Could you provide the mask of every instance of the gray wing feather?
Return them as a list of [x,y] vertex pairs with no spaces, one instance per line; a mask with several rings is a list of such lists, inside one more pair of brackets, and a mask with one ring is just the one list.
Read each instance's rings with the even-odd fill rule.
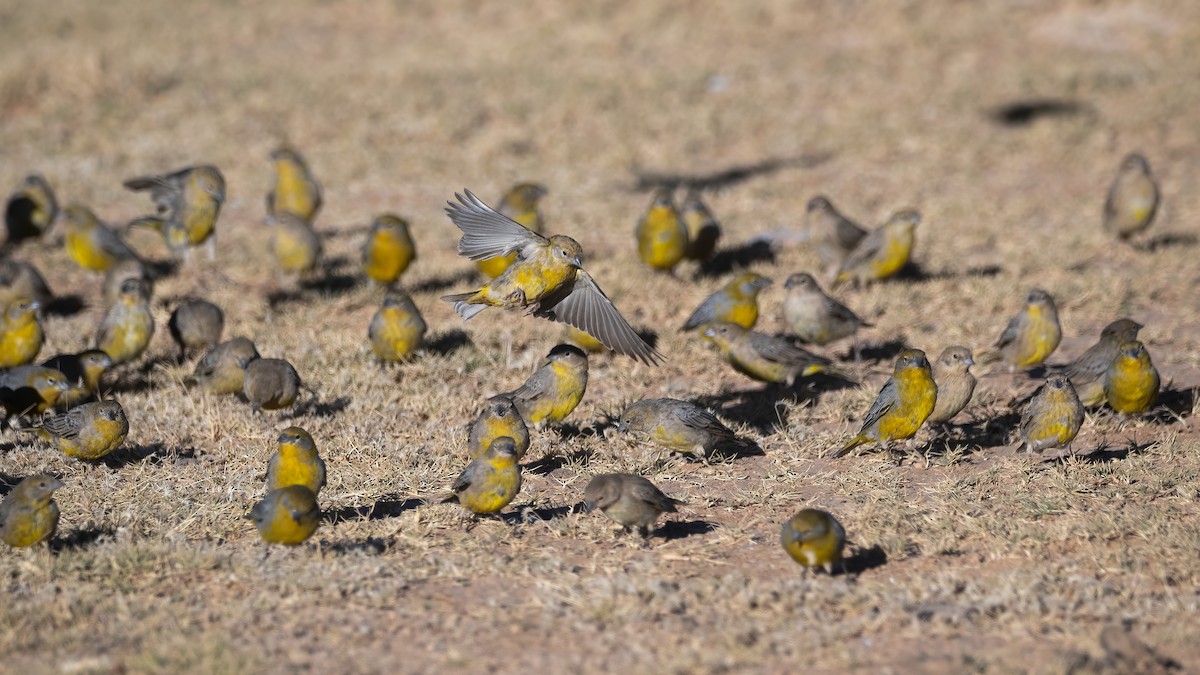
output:
[[447,202],[446,213],[463,234],[458,246],[459,253],[472,260],[481,260],[495,257],[521,250],[531,245],[546,245],[548,240],[494,210],[467,189],[464,195],[454,194],[459,203]]
[[565,323],[588,333],[616,352],[639,360],[648,365],[657,365],[662,355],[644,341],[628,323],[590,276],[583,270],[577,270],[575,281],[565,295],[558,294],[541,302],[534,313],[538,316]]

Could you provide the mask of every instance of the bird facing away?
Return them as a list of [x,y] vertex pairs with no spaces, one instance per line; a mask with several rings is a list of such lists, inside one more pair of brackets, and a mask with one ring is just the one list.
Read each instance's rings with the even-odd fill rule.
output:
[[92,211],[85,207],[73,204],[66,207],[63,213],[64,232],[64,245],[69,257],[84,269],[104,272],[121,260],[140,260],[136,252],[123,241],[119,234],[100,221]]
[[493,514],[499,512],[513,500],[519,492],[522,482],[521,471],[517,459],[517,452],[514,440],[506,436],[495,439],[484,454],[472,460],[451,486],[452,494],[443,501],[456,501],[467,510],[477,514]]
[[[511,188],[502,198],[497,209],[499,213],[538,234],[543,234],[543,220],[538,207],[540,201],[548,192],[544,186],[533,183],[519,183]],[[518,258],[516,252],[505,255],[476,261],[478,269],[489,278],[497,278]]]
[[1126,318],[1121,318],[1107,325],[1102,331],[1099,340],[1076,359],[1066,366],[1064,372],[1070,380],[1085,407],[1101,406],[1105,400],[1104,388],[1106,375],[1122,343],[1136,341],[1139,331],[1144,326]]
[[467,447],[472,459],[482,456],[497,438],[506,437],[513,439],[518,460],[522,459],[530,444],[530,435],[526,424],[511,396],[507,394],[499,394],[488,399],[487,405],[475,420],[470,428]]
[[282,213],[290,213],[311,224],[322,204],[322,191],[301,154],[290,147],[280,147],[271,153],[270,157],[276,173],[274,188],[267,194],[267,213],[271,216],[277,216]]
[[326,465],[319,455],[312,436],[302,428],[294,426],[285,429],[277,436],[278,448],[269,460],[265,487],[270,491],[293,485],[303,485],[317,495],[326,483]]
[[474,261],[517,252],[518,260],[502,274],[474,292],[442,297],[453,304],[456,312],[466,320],[489,306],[527,310],[536,316],[571,325],[593,335],[612,350],[653,365],[662,357],[636,333],[581,265],[582,249],[575,240],[563,235],[554,235],[548,239],[522,226],[492,209],[467,190],[465,196],[456,195],[459,204],[449,203],[446,211],[452,221],[464,233],[458,245],[459,254]]
[[1045,290],[1034,289],[1029,294],[1021,311],[1012,318],[987,356],[987,360],[1003,359],[1012,368],[1023,368],[1041,364],[1057,348],[1062,336],[1055,301]]
[[798,563],[804,567],[807,576],[808,570],[823,569],[827,574],[832,574],[834,566],[842,561],[845,542],[845,533],[841,524],[828,512],[809,508],[799,512],[782,525],[781,544],[786,552]]
[[210,260],[212,257],[216,222],[225,199],[225,180],[219,169],[211,165],[198,165],[184,168],[169,174],[139,177],[125,181],[124,186],[132,191],[148,191],[157,208],[157,214],[136,219],[129,226],[143,226],[157,230],[174,253],[186,257],[191,248],[207,244]]
[[894,366],[893,375],[881,389],[865,417],[859,433],[845,446],[835,453],[833,457],[842,457],[859,445],[871,442],[879,442],[887,444],[891,441],[912,438],[933,411],[938,395],[938,388],[933,377],[930,365],[924,352],[915,348],[901,351]]
[[836,278],[838,284],[848,281],[859,283],[884,280],[898,273],[909,264],[915,240],[915,228],[921,221],[921,215],[915,210],[902,210],[893,214],[886,223],[863,238],[847,256],[839,268]]
[[292,365],[287,360],[272,358],[258,358],[249,362],[244,371],[243,394],[256,410],[277,410],[287,408],[294,404],[303,385],[298,374]]
[[969,348],[961,346],[952,346],[945,349],[932,365],[932,371],[937,390],[936,404],[926,421],[929,424],[944,424],[952,419],[969,404],[976,385],[976,379],[969,369],[974,363],[973,356]]
[[28,365],[23,365],[0,371],[0,400],[8,416],[22,416],[43,413],[60,401],[69,389],[68,380],[62,372],[51,367]]
[[253,521],[263,542],[294,546],[303,543],[315,532],[320,522],[321,516],[315,493],[304,485],[290,485],[269,491],[261,502],[257,503],[245,517]]
[[716,448],[728,448],[739,449],[749,444],[740,439],[712,413],[696,404],[676,399],[661,398],[637,401],[623,410],[616,426],[618,431],[628,433],[676,452],[691,454],[702,459],[707,459]]
[[532,424],[539,429],[550,423],[559,423],[577,407],[585,394],[588,380],[588,362],[586,354],[574,345],[560,344],[552,348],[537,370],[517,389],[507,394],[513,401],[527,424]]
[[63,487],[63,482],[44,473],[27,477],[17,484],[0,505],[0,538],[11,547],[30,547],[50,540],[56,533],[60,515],[59,508],[53,498],[53,493]]
[[181,359],[189,354],[213,348],[219,343],[224,324],[224,314],[217,305],[202,299],[189,299],[178,306],[171,315],[168,324],[168,329],[175,343],[179,346]]
[[688,242],[685,252],[685,259],[703,262],[712,258],[722,233],[721,226],[709,208],[701,198],[699,191],[689,188],[680,207],[680,216],[683,220],[688,232]]
[[1140,341],[1126,341],[1121,344],[1106,373],[1104,384],[1104,393],[1109,406],[1121,415],[1138,414],[1148,411],[1158,398],[1160,385],[1160,377],[1151,360],[1149,353]]
[[55,415],[45,420],[41,427],[34,427],[40,435],[68,456],[90,460],[102,458],[118,448],[125,442],[129,429],[128,420],[120,403],[114,400],[81,404],[64,413]]
[[647,537],[661,514],[677,512],[677,506],[684,505],[682,501],[669,497],[650,481],[642,476],[625,473],[598,474],[590,480],[584,490],[584,509],[589,512],[599,509],[604,515],[621,525],[626,532],[637,529],[643,537]]
[[1109,189],[1103,210],[1103,225],[1105,230],[1115,234],[1122,240],[1127,240],[1150,226],[1155,216],[1159,202],[1159,190],[1146,159],[1141,154],[1133,153],[1125,157],[1115,178]]
[[45,336],[39,315],[40,304],[38,302],[18,299],[9,304],[0,318],[0,368],[10,368],[31,363],[35,360],[43,345]]
[[41,365],[56,370],[64,375],[68,388],[57,400],[62,407],[68,408],[89,400],[96,396],[100,389],[102,377],[113,364],[111,357],[101,350],[92,349],[75,354],[56,355]]
[[198,362],[191,380],[210,393],[223,395],[243,393],[246,367],[253,361],[261,358],[253,342],[246,337],[236,337],[216,346]]
[[362,249],[361,255],[363,271],[371,282],[386,286],[394,284],[408,268],[416,256],[415,244],[411,235],[408,221],[394,214],[388,213],[377,216],[373,221]]
[[388,291],[381,307],[374,316],[369,326],[368,335],[374,354],[382,361],[391,362],[407,360],[423,347],[427,327],[420,312],[408,294],[398,290]]
[[824,268],[836,270],[847,257],[869,233],[853,221],[841,214],[825,195],[818,195],[809,200],[806,208],[805,221],[810,240],[814,243],[818,255]]
[[42,176],[34,174],[26,176],[10,196],[6,204],[5,219],[8,243],[16,243],[29,239],[39,238],[49,229],[58,215],[58,204],[53,191],[47,182]]
[[736,324],[748,329],[753,328],[759,316],[758,297],[760,292],[772,284],[772,280],[755,273],[749,272],[738,275],[703,301],[682,326],[681,331],[690,331],[714,322],[724,322]]
[[687,226],[681,218],[674,204],[671,188],[660,188],[654,195],[652,203],[637,225],[635,232],[637,239],[639,256],[645,264],[657,271],[671,272],[677,264],[683,260],[689,243]]
[[138,279],[128,279],[123,282],[117,302],[109,307],[99,327],[94,347],[108,354],[115,365],[126,363],[138,358],[149,344],[155,330],[155,322],[150,307],[149,289]]
[[322,251],[322,244],[319,236],[313,228],[310,222],[289,211],[281,211],[268,217],[267,223],[271,228],[271,248],[278,267],[287,275],[301,276],[310,272],[315,268]]
[[735,324],[719,322],[710,324],[702,335],[717,346],[723,358],[732,365],[735,370],[755,380],[792,386],[798,378],[817,374],[834,372],[828,359],[807,351],[785,338],[751,331]]
[[786,295],[783,307],[783,316],[787,325],[800,340],[810,344],[823,345],[853,335],[859,328],[872,326],[844,305],[828,296],[822,289],[814,277],[807,273],[791,274],[785,283]]
[[1023,413],[1019,430],[1020,444],[1030,453],[1059,448],[1069,449],[1081,426],[1084,418],[1084,408],[1069,380],[1063,375],[1056,374],[1049,377],[1031,399]]

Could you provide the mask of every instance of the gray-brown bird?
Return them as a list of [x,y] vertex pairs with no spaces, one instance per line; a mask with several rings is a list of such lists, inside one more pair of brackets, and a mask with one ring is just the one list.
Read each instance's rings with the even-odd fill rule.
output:
[[50,367],[30,365],[22,365],[0,371],[0,402],[3,406],[7,416],[29,416],[43,413],[55,405],[69,389],[67,378],[59,371]]
[[851,336],[860,328],[872,325],[859,317],[850,309],[826,294],[813,276],[807,273],[791,274],[785,283],[786,295],[783,307],[783,316],[787,325],[800,340],[811,344],[822,345]]
[[797,379],[821,373],[836,374],[829,359],[807,351],[785,338],[751,331],[735,324],[718,322],[709,325],[702,334],[706,339],[716,344],[723,358],[732,365],[735,370],[755,380],[792,386]]
[[1159,203],[1159,190],[1146,159],[1141,154],[1133,153],[1125,157],[1115,178],[1109,189],[1104,207],[1103,224],[1105,230],[1115,234],[1122,240],[1126,240],[1151,226]]
[[623,411],[616,426],[618,431],[628,433],[674,451],[708,459],[715,449],[722,448],[737,451],[753,444],[741,440],[711,412],[693,403],[676,399],[661,398],[641,400],[632,404]]
[[16,301],[35,302],[44,308],[53,300],[53,296],[44,278],[35,266],[27,262],[6,258],[0,261],[0,306],[7,306]]
[[1075,388],[1077,394],[1085,407],[1101,406],[1105,400],[1104,385],[1106,374],[1122,343],[1136,341],[1138,333],[1143,326],[1127,318],[1122,318],[1108,324],[1102,331],[1098,341],[1065,367],[1064,372]]
[[816,195],[807,204],[805,219],[808,234],[824,267],[828,270],[836,270],[849,253],[854,250],[869,232],[840,213],[824,195]]
[[149,294],[153,297],[154,283],[152,275],[143,261],[135,258],[128,258],[115,261],[105,273],[103,284],[103,294],[105,306],[110,306],[119,300],[122,286],[127,279],[136,279],[140,281]]
[[39,175],[33,174],[25,177],[8,199],[5,212],[5,223],[7,231],[7,243],[14,244],[29,239],[40,238],[51,227],[58,215],[58,204],[53,191],[45,179]]
[[246,368],[251,362],[261,358],[253,342],[246,337],[235,337],[216,346],[199,361],[190,380],[210,393],[221,395],[238,394],[243,392]]
[[915,242],[915,227],[921,223],[921,213],[910,208],[896,212],[881,226],[865,236],[845,258],[839,267],[835,280],[835,285],[852,280],[856,285],[887,279],[901,272],[910,263]]
[[1041,388],[1036,392],[1023,413],[1019,430],[1020,444],[1029,453],[1059,448],[1069,449],[1079,431],[1084,419],[1084,408],[1067,376],[1055,374],[1049,377]]
[[702,199],[698,190],[689,189],[680,207],[680,217],[687,227],[689,236],[685,254],[686,259],[703,262],[712,258],[722,233],[721,226],[709,208]]
[[245,368],[243,391],[246,398],[256,410],[277,410],[287,408],[294,404],[303,385],[299,376],[294,367],[286,360],[274,358],[260,358],[252,361]]
[[943,424],[950,421],[969,404],[976,385],[976,379],[969,369],[975,363],[970,348],[959,346],[952,346],[945,349],[932,365],[932,371],[937,390],[935,406],[926,420],[926,424]]
[[168,329],[173,339],[180,349],[180,360],[197,351],[210,349],[219,343],[224,324],[224,316],[222,311],[217,305],[202,299],[188,299],[176,307],[168,322]]
[[589,512],[598,509],[606,516],[621,525],[626,532],[637,529],[643,537],[647,537],[662,513],[674,513],[684,502],[667,496],[649,480],[641,476],[624,473],[609,473],[595,476],[584,489],[584,507]]

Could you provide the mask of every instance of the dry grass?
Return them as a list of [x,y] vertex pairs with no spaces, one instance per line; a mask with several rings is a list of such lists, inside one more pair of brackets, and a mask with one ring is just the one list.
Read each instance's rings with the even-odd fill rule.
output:
[[[126,449],[99,465],[70,461],[15,435],[3,438],[3,482],[43,469],[64,477],[62,531],[53,553],[10,551],[1,556],[0,651],[13,671],[343,671],[748,671],[1121,672],[1097,643],[1102,628],[1124,623],[1161,654],[1193,668],[1198,663],[1200,442],[1193,420],[1200,365],[1200,313],[1195,302],[1200,128],[1193,123],[1200,23],[1196,3],[732,3],[703,7],[670,3],[352,3],[160,3],[71,1],[0,6],[0,185],[14,185],[26,171],[44,172],[65,202],[84,201],[115,223],[144,212],[145,198],[120,189],[121,178],[206,161],[223,168],[231,195],[219,226],[220,276],[203,260],[158,285],[160,328],[147,359],[120,373],[115,389],[133,425]],[[875,325],[867,344],[899,339],[935,354],[951,343],[990,344],[1032,285],[1058,298],[1066,336],[1056,360],[1077,355],[1114,316],[1134,316],[1169,387],[1174,414],[1123,423],[1104,414],[1088,418],[1072,460],[1012,457],[1001,429],[982,427],[1035,382],[1002,374],[985,378],[969,415],[981,425],[898,466],[890,456],[821,460],[859,421],[888,364],[873,363],[861,389],[766,391],[729,370],[701,342],[672,330],[722,279],[662,278],[632,262],[632,228],[649,197],[631,190],[639,170],[703,175],[771,160],[798,160],[710,195],[730,246],[799,223],[804,203],[818,191],[869,224],[911,204],[926,215],[918,233],[919,277],[841,294]],[[593,274],[635,324],[660,328],[664,367],[594,357],[588,394],[570,422],[579,433],[538,435],[512,517],[465,528],[455,506],[416,507],[413,498],[441,492],[464,464],[466,427],[487,395],[514,387],[562,334],[556,325],[493,312],[464,325],[437,296],[468,287],[442,202],[465,185],[489,199],[522,178],[547,183],[550,228],[581,239]],[[412,219],[421,257],[405,279],[436,337],[465,331],[469,344],[387,370],[370,360],[365,331],[381,294],[364,286],[300,287],[272,275],[260,223],[271,148],[286,139],[304,151],[327,190],[317,227],[326,235],[329,280],[355,276],[357,250],[372,214],[392,209]],[[227,334],[252,336],[265,356],[287,356],[321,396],[292,415],[255,416],[245,404],[185,389],[164,328],[172,297],[201,294],[226,308]],[[268,555],[241,516],[259,494],[274,431],[293,423],[310,429],[331,469],[322,503],[330,516],[311,545]],[[594,433],[628,400],[657,395],[699,398],[764,448],[765,454],[705,466]],[[638,471],[690,505],[646,546],[614,535],[608,521],[572,510],[593,472]],[[1117,246],[1099,230],[1100,202],[1121,155],[1135,148],[1149,156],[1166,198],[1149,251]],[[806,579],[777,546],[778,523],[808,504],[835,512],[855,542],[856,573]],[[48,317],[46,354],[83,348],[100,316],[97,282],[50,245],[21,251],[44,271],[55,291],[84,301],[82,313]],[[989,112],[1014,100],[1071,99],[1081,110],[1019,126],[998,125]],[[812,252],[794,246],[755,268],[778,279],[816,264]],[[779,284],[762,295],[767,330],[779,330]],[[161,240],[139,231],[132,243],[152,256],[166,256]]]

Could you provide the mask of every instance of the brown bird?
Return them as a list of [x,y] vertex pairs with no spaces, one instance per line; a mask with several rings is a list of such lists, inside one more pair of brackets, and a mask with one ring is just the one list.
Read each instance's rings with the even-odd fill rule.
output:
[[294,404],[303,385],[294,367],[287,360],[272,358],[259,358],[250,362],[245,369],[243,392],[247,400],[253,405],[255,410],[275,410],[287,408]]
[[0,306],[7,306],[17,301],[36,302],[42,307],[46,307],[53,300],[53,296],[44,278],[35,266],[27,262],[6,258],[0,261]]
[[1146,159],[1141,154],[1133,153],[1125,157],[1109,190],[1104,207],[1103,224],[1105,230],[1114,233],[1122,240],[1127,240],[1150,226],[1155,216],[1159,202],[1159,191]]
[[169,332],[180,349],[180,360],[194,352],[210,349],[219,343],[224,324],[224,316],[222,310],[216,305],[203,299],[189,299],[179,305],[172,314],[168,323]]
[[644,477],[625,473],[610,473],[595,476],[585,488],[584,506],[588,513],[598,508],[608,517],[622,526],[626,532],[636,529],[645,537],[649,536],[650,530],[662,513],[674,513],[683,502],[667,496],[656,486]]
[[243,393],[246,368],[251,362],[261,358],[253,342],[246,337],[236,337],[218,345],[209,352],[198,362],[190,382],[198,384],[210,393],[222,395]]
[[926,424],[940,424],[948,422],[969,404],[976,385],[976,379],[969,369],[975,363],[970,349],[960,346],[953,346],[945,349],[932,365],[933,378],[937,388],[936,402],[932,412],[926,420]]
[[810,344],[822,345],[853,335],[859,328],[873,325],[863,320],[847,307],[826,294],[812,275],[805,273],[791,274],[785,283],[787,294],[783,307],[783,316],[787,324],[798,338]]
[[836,269],[867,235],[868,231],[840,213],[824,195],[816,195],[807,204],[805,219],[810,240],[814,243],[822,264],[827,270]]

